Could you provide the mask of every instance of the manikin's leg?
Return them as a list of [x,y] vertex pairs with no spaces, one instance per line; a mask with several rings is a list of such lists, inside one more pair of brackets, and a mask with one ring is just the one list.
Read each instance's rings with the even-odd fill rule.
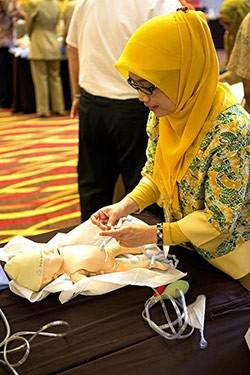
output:
[[144,260],[136,261],[129,259],[125,261],[124,260],[120,260],[116,259],[115,262],[112,272],[124,272],[135,268],[152,269],[158,269],[164,271],[168,269],[168,265],[167,264],[156,261],[152,264],[151,265],[151,260],[148,259]]
[[130,258],[126,259],[121,259],[123,260],[116,259],[117,256],[122,255],[128,254],[133,255],[143,254],[143,247],[135,247],[133,248],[118,246],[116,247],[105,248],[106,251],[110,256],[112,260],[112,272],[117,272],[126,271],[135,268],[148,268],[146,269],[155,268],[160,270],[164,270],[168,269],[168,266],[158,261],[154,261],[153,265],[150,259],[148,259],[136,261]]
[[111,256],[116,257],[120,255],[129,254],[143,254],[143,247],[125,247],[118,245],[117,246],[109,247],[111,248],[107,247],[105,249],[109,254]]
[[[114,263],[112,267],[109,272],[105,272],[105,273],[118,272],[124,272],[133,269],[137,268],[150,269],[155,268],[153,269],[158,269],[164,271],[168,269],[168,266],[157,261],[155,261],[153,266],[151,265],[151,261],[147,259],[142,261],[134,262],[136,261],[126,260],[127,261],[123,260],[120,261],[115,259]],[[80,270],[73,273],[70,276],[71,282],[75,283],[83,279],[84,278],[92,276],[103,273],[104,272],[96,273],[92,273],[85,270]]]

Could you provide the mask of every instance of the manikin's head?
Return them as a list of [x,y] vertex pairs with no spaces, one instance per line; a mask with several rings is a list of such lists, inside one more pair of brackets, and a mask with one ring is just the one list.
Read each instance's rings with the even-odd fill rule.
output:
[[10,257],[4,268],[9,277],[22,286],[35,291],[40,291],[43,287],[56,278],[62,273],[61,271],[63,264],[63,257],[59,253],[57,249],[27,248],[26,247],[25,251],[20,252]]
[[90,245],[76,245],[74,246],[68,246],[60,248],[60,250],[56,248],[26,248],[23,250],[10,257],[4,268],[9,277],[22,286],[36,292],[40,290],[49,283],[55,279],[61,274],[66,273],[70,276],[74,272],[81,270],[82,274],[88,276],[95,274],[105,273],[112,269],[112,261],[113,257],[107,256],[107,252],[96,246]]

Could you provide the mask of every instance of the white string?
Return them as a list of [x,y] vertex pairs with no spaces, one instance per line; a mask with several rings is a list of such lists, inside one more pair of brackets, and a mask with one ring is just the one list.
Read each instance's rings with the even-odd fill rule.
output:
[[[3,360],[0,358],[0,362],[6,366],[11,370],[14,375],[18,375],[18,373],[15,369],[15,367],[18,367],[24,363],[27,359],[30,353],[31,348],[30,347],[31,342],[38,336],[55,337],[63,337],[67,334],[70,327],[69,323],[63,320],[53,321],[43,326],[37,331],[23,331],[17,332],[11,335],[10,325],[5,315],[0,308],[0,315],[2,319],[6,329],[6,334],[4,340],[0,344],[0,348],[4,348],[0,352],[3,356]],[[8,354],[11,353],[16,352],[21,350],[25,350],[23,356],[17,362],[11,363],[8,359]],[[49,328],[58,326],[65,326],[65,332],[58,333],[48,332],[44,332]],[[22,344],[12,349],[8,349],[9,342],[22,341],[24,342]],[[26,335],[32,335],[29,339],[25,338]]]

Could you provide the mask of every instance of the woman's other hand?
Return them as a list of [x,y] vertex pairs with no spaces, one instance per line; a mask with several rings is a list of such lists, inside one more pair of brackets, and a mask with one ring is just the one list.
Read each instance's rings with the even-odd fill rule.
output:
[[157,239],[156,232],[156,226],[154,225],[150,226],[142,224],[130,224],[117,229],[115,228],[104,230],[100,233],[100,236],[110,236],[116,239],[118,243],[122,246],[127,247],[135,247],[142,246],[148,244],[156,243]]

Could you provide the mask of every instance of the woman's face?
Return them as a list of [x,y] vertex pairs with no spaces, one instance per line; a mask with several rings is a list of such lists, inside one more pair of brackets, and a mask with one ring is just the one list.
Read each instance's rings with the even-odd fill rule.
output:
[[55,279],[62,273],[61,271],[63,264],[63,258],[61,254],[60,256],[58,249],[53,248],[53,249],[43,249],[44,261],[43,275],[42,284],[44,285],[48,284],[50,282]]
[[146,94],[144,90],[152,87],[153,85],[149,82],[132,73],[129,73],[129,77],[133,82],[133,86],[138,92],[138,97],[140,101],[144,103],[145,106],[149,108],[149,110],[155,113],[156,117],[166,116],[167,115],[174,112],[176,107],[174,103],[170,100],[168,96],[164,94],[161,90],[156,87],[151,93]]

